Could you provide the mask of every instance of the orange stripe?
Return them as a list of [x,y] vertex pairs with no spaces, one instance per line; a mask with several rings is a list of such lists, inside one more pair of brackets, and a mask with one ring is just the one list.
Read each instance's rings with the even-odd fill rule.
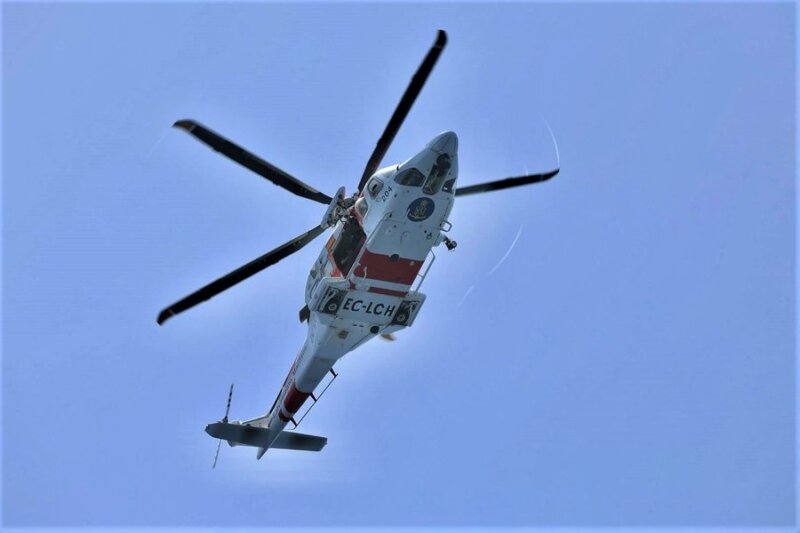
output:
[[310,393],[299,391],[293,383],[284,400],[284,407],[287,413],[296,413],[308,397],[309,397]]

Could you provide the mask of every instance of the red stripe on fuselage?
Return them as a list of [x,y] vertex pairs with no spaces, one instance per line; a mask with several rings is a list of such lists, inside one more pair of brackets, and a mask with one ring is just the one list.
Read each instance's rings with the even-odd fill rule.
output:
[[284,407],[287,413],[293,414],[297,412],[308,397],[309,397],[310,393],[303,392],[297,389],[293,383],[284,400]]
[[372,253],[368,249],[364,249],[363,253],[355,269],[354,274],[359,277],[407,285],[412,284],[424,261],[414,259],[398,258],[393,262],[390,257],[391,256]]
[[407,292],[393,290],[376,287],[370,287],[369,292],[373,293],[399,297],[405,297],[407,294]]

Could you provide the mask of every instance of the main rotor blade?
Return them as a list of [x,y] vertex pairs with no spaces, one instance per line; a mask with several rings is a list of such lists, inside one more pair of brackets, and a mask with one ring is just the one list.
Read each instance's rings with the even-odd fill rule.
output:
[[291,240],[222,277],[214,281],[161,311],[156,322],[161,325],[171,317],[207,300],[296,252],[324,232],[323,226],[318,226]]
[[218,134],[193,120],[186,119],[175,122],[173,126],[185,130],[209,146],[214,150],[226,156],[277,185],[299,196],[327,205],[331,202],[332,198],[299,180]]
[[377,144],[366,166],[358,186],[358,192],[362,189],[369,178],[376,171],[403,122],[431,72],[447,41],[447,36],[445,30],[439,30],[435,42],[416,71]]
[[466,195],[499,190],[546,181],[550,179],[559,173],[559,168],[545,173],[515,177],[463,187],[456,188],[455,196],[462,196]]

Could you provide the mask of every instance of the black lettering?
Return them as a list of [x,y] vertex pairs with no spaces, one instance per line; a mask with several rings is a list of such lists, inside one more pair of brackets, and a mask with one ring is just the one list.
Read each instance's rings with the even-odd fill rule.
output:
[[394,313],[396,307],[392,305],[393,306],[388,306],[385,312],[384,311],[384,316],[392,316]]
[[350,306],[353,301],[353,299],[352,298],[348,298],[345,302],[344,306],[343,307],[344,310],[350,310]]
[[370,313],[372,312],[372,308],[373,302],[368,302],[367,307],[365,311],[366,313]]
[[[352,305],[351,310],[355,312],[359,312],[360,307],[363,305],[363,301],[361,300],[355,300]],[[358,309],[357,307],[358,305]]]
[[382,310],[384,306],[384,304],[379,303],[375,305],[374,314],[379,315],[380,315],[384,312]]

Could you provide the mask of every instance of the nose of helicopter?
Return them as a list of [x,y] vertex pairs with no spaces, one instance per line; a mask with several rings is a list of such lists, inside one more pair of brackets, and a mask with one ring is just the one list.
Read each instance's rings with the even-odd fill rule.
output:
[[447,153],[452,157],[457,153],[458,147],[458,139],[456,134],[451,131],[446,131],[441,133],[428,143],[427,148],[438,153]]

